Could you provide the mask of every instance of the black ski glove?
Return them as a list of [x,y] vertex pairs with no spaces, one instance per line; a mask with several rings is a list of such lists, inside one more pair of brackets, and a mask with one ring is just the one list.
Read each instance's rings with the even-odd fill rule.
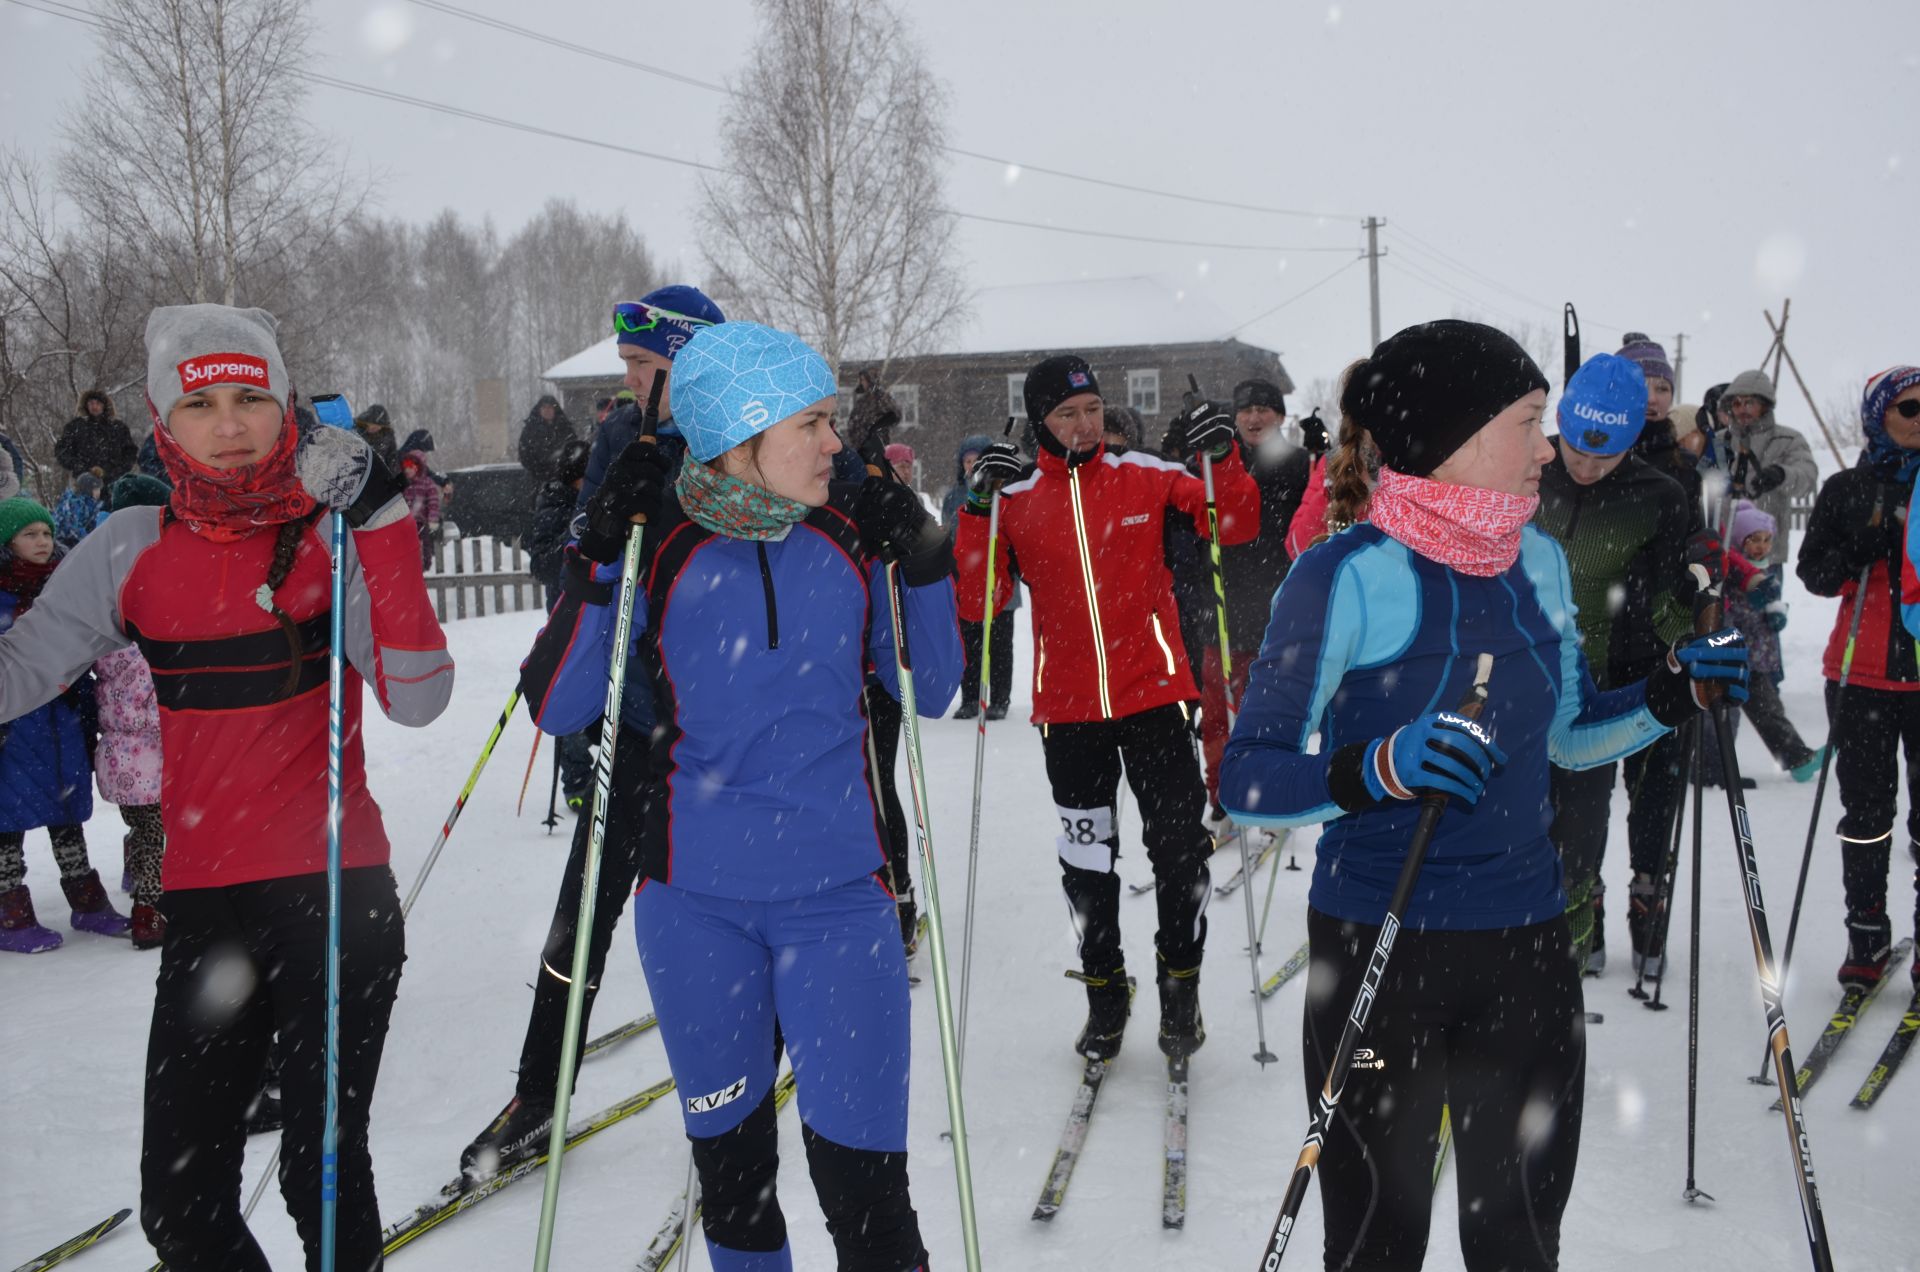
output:
[[1183,410],[1174,422],[1182,428],[1187,445],[1195,454],[1206,454],[1216,462],[1225,458],[1231,449],[1236,433],[1233,413],[1230,404],[1202,400]]
[[1300,422],[1303,449],[1316,458],[1325,454],[1329,448],[1329,438],[1328,431],[1316,408],[1312,413]]
[[1773,464],[1759,468],[1757,472],[1751,472],[1745,484],[1746,493],[1750,496],[1760,496],[1772,491],[1783,485],[1786,479],[1786,472],[1781,465]]
[[620,558],[634,521],[658,516],[672,464],[651,440],[641,436],[627,445],[608,468],[603,480],[584,510],[586,524],[578,540],[579,553],[593,562],[610,563]]
[[1002,486],[1019,478],[1025,470],[1025,464],[1016,447],[1009,442],[998,442],[991,445],[978,456],[969,483],[969,510],[982,513],[987,511],[993,496]]
[[853,512],[865,547],[883,560],[900,563],[902,576],[909,587],[931,584],[954,572],[953,555],[945,532],[925,509],[915,491],[900,482],[870,476],[856,494]]

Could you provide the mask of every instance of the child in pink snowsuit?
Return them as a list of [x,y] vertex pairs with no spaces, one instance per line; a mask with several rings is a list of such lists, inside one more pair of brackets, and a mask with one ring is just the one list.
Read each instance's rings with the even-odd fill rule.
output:
[[95,664],[100,734],[96,757],[95,779],[102,799],[117,805],[129,830],[123,842],[133,901],[131,937],[136,948],[156,948],[164,937],[165,923],[156,906],[161,894],[161,867],[165,841],[161,818],[161,729],[153,681],[146,661],[136,646],[129,646],[105,656]]

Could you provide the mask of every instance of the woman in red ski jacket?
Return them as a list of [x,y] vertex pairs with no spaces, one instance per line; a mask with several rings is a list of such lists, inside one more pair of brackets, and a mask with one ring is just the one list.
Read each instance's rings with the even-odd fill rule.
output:
[[[1137,450],[1117,457],[1103,448],[1104,412],[1096,379],[1085,360],[1069,355],[1042,361],[1026,378],[1025,403],[1039,442],[1038,467],[1029,473],[1011,445],[992,445],[975,464],[975,489],[959,518],[956,541],[960,614],[964,621],[982,620],[991,491],[1001,491],[994,608],[1003,606],[1016,567],[1033,597],[1034,703],[1061,833],[1056,840],[1066,892],[1079,936],[1080,978],[1089,990],[1089,1018],[1075,1048],[1090,1059],[1109,1059],[1119,1048],[1131,997],[1120,944],[1115,806],[1122,763],[1143,815],[1143,841],[1156,876],[1162,1050],[1187,1055],[1204,1041],[1197,996],[1211,840],[1202,823],[1207,798],[1191,745],[1184,703],[1199,696],[1186,655],[1163,547],[1163,522],[1172,513],[1186,518],[1201,536],[1209,534],[1205,485],[1190,469]],[[1222,543],[1249,542],[1259,530],[1260,492],[1234,449],[1234,413],[1227,405],[1205,402],[1190,408],[1179,420],[1192,450],[1212,455]]]
[[162,724],[165,932],[146,1065],[140,1222],[164,1261],[176,1268],[264,1271],[269,1265],[243,1222],[239,1202],[245,1116],[272,1048],[278,1061],[285,1118],[280,1183],[312,1269],[319,1266],[324,1070],[330,553],[324,517],[331,507],[347,517],[343,787],[337,1267],[358,1272],[381,1265],[380,1224],[368,1150],[368,1114],[404,953],[402,922],[380,811],[367,787],[360,721],[363,679],[388,717],[416,727],[436,719],[452,692],[453,668],[423,584],[417,541],[398,480],[354,432],[326,428],[299,439],[273,317],[264,311],[205,304],[156,309],[147,321],[148,388],[157,448],[175,485],[168,508],[130,507],[113,514],[71,553],[34,608],[0,640],[0,721],[50,700],[102,655],[135,643],[151,666]]

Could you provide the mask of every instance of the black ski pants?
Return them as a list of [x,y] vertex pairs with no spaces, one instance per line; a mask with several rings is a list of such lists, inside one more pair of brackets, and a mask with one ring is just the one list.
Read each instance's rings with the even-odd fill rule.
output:
[[1083,970],[1089,976],[1106,977],[1123,969],[1119,911],[1120,881],[1115,868],[1120,849],[1114,808],[1123,766],[1141,814],[1143,843],[1155,875],[1158,916],[1156,947],[1168,970],[1198,968],[1204,950],[1212,841],[1202,822],[1207,798],[1183,707],[1171,704],[1113,720],[1049,725],[1042,729],[1045,762],[1061,830],[1056,840],[1065,891],[1078,932]]
[[[580,1034],[584,1042],[612,934],[635,887],[639,872],[651,772],[647,736],[622,725],[615,749],[610,799],[602,847]],[[555,1101],[581,892],[592,822],[590,807],[575,822],[573,839],[534,986],[534,1001],[521,1054],[516,1093],[525,1102],[549,1107]]]
[[872,753],[870,757],[888,838],[889,865],[893,892],[897,898],[907,898],[913,890],[910,869],[909,824],[897,790],[896,766],[903,715],[901,706],[883,686],[871,680],[865,686],[864,695]]
[[[1014,610],[995,615],[991,636],[990,696],[989,705],[1004,708],[1010,703],[1014,672]],[[963,703],[978,703],[984,623],[964,621],[960,623],[965,659],[959,700]]]
[[[278,1182],[303,1244],[308,1272],[320,1266],[321,1146],[324,1122],[327,904],[324,873],[227,886],[167,891],[158,904],[167,921],[146,1059],[140,1219],[147,1237],[172,1272],[265,1272],[269,1264],[244,1223],[240,1203],[246,1110],[258,1094],[270,1052],[276,1048],[284,1114]],[[339,1272],[363,1272],[381,1267],[381,1225],[368,1146],[369,1111],[405,953],[399,899],[390,869],[382,866],[343,870],[341,893],[337,1258]]]
[[1916,931],[1920,931],[1920,691],[1893,691],[1850,684],[1842,693],[1834,681],[1826,685],[1831,737],[1840,742],[1833,762],[1844,812],[1839,824],[1846,903],[1850,918],[1888,910],[1888,881],[1897,822],[1901,755],[1905,757],[1908,801],[1907,836],[1916,867],[1914,882]]
[[[1495,931],[1399,931],[1341,1102],[1323,1149],[1318,1175],[1325,1221],[1325,1268],[1342,1272],[1406,1272],[1424,1264],[1434,1192],[1432,1173],[1444,1109],[1452,1127],[1460,1246],[1469,1272],[1548,1272],[1559,1267],[1560,1223],[1574,1177],[1582,1118],[1585,1059],[1583,1000],[1563,918],[1536,925]],[[1303,1033],[1303,1078],[1311,1114],[1378,937],[1379,927],[1346,922],[1309,909],[1311,955]]]

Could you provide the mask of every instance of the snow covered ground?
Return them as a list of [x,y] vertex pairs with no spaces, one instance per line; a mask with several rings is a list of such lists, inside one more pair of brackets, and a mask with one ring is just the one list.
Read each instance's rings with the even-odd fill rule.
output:
[[[1204,999],[1210,1037],[1193,1068],[1189,1221],[1183,1233],[1159,1228],[1161,1065],[1150,989],[1108,1082],[1065,1208],[1049,1227],[1028,1219],[1078,1075],[1071,1048],[1083,992],[1060,974],[1073,957],[1052,848],[1053,816],[1033,731],[1012,721],[990,732],[968,1089],[969,1126],[985,1264],[998,1269],[1246,1269],[1254,1266],[1306,1124],[1297,1046],[1303,977],[1268,1002],[1267,1030],[1280,1064],[1257,1068],[1239,897],[1215,905]],[[1685,931],[1677,925],[1669,1012],[1647,1012],[1626,995],[1624,797],[1616,794],[1607,873],[1615,898],[1608,935],[1617,965],[1586,992],[1605,1022],[1592,1027],[1583,1151],[1564,1233],[1564,1267],[1582,1269],[1791,1269],[1808,1265],[1782,1120],[1747,1078],[1761,1060],[1763,1022],[1726,817],[1710,804],[1705,862],[1698,1182],[1714,1203],[1684,1203],[1686,1063]],[[409,923],[409,955],[375,1106],[374,1150],[384,1211],[390,1218],[423,1201],[455,1172],[459,1150],[509,1096],[536,963],[571,830],[543,831],[549,751],[543,746],[525,816],[513,811],[533,732],[522,713],[511,726]],[[5,1149],[0,1155],[0,1267],[10,1267],[122,1206],[137,1206],[140,1086],[155,954],[73,933],[61,951],[0,962]],[[1913,1144],[1920,1125],[1920,1072],[1903,1075],[1869,1115],[1846,1106],[1906,998],[1902,976],[1807,1102],[1812,1144],[1838,1267],[1883,1272],[1920,1269],[1913,1214]],[[372,785],[385,810],[403,891],[418,869],[506,694],[537,617],[512,615],[449,624],[461,685],[446,717],[422,732],[369,721]],[[611,1129],[568,1157],[554,1267],[629,1268],[683,1186],[687,1153],[674,1110],[663,1103]],[[916,989],[913,1181],[935,1267],[963,1267],[931,984]],[[394,1256],[401,1268],[513,1269],[530,1265],[541,1187],[529,1179]],[[1804,1056],[1831,1008],[1843,935],[1830,791],[1788,1000],[1795,1047]],[[1741,762],[1761,783],[1750,799],[1775,941],[1781,943],[1813,792],[1774,770],[1745,729]],[[924,729],[948,933],[961,929],[974,728],[944,720]],[[1817,659],[1835,608],[1789,582],[1789,709],[1812,742],[1823,736]],[[659,1039],[643,1036],[586,1065],[574,1109],[596,1110],[667,1075]],[[800,1268],[830,1269],[833,1255],[812,1197],[793,1112],[784,1113],[782,1193]],[[646,993],[623,919],[594,1021],[596,1032],[647,1010]],[[1274,967],[1302,940],[1307,872],[1280,874],[1265,964]],[[275,1192],[252,1223],[277,1268],[299,1267],[299,1246]],[[65,914],[44,833],[28,836],[30,879],[42,917],[63,926]],[[74,1266],[140,1268],[149,1252],[131,1223]],[[103,877],[118,875],[118,815],[103,806],[89,829]],[[1448,1176],[1427,1267],[1459,1269]],[[1150,901],[1126,899],[1132,966],[1152,967]],[[1319,1198],[1310,1195],[1288,1266],[1318,1267]],[[1130,881],[1148,877],[1131,818],[1122,870]],[[249,1149],[249,1190],[272,1147],[259,1139]],[[1031,669],[1023,630],[1018,674]],[[1906,895],[1902,857],[1893,895]]]

